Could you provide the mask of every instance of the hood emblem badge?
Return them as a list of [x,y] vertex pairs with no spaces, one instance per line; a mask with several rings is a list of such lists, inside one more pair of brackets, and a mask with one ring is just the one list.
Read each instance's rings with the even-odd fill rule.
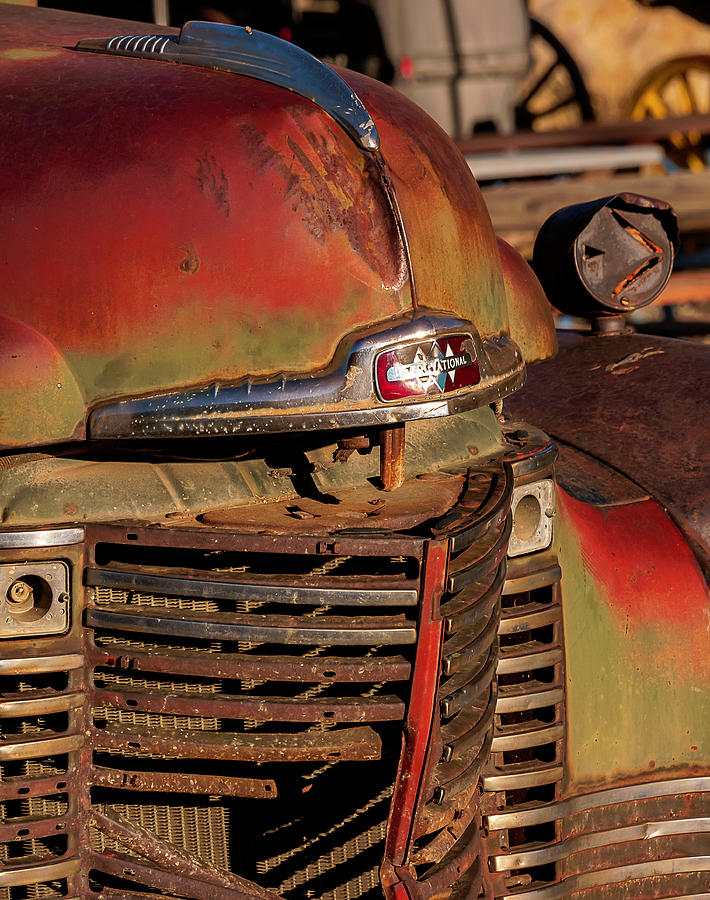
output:
[[385,402],[429,394],[439,395],[479,384],[480,372],[472,337],[468,334],[455,334],[430,340],[412,343],[383,351],[377,355],[375,362],[375,379],[379,397]]

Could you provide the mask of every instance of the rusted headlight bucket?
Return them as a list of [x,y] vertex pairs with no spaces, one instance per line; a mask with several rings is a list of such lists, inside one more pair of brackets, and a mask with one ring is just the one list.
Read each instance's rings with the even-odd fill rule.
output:
[[67,564],[61,561],[0,565],[0,639],[59,634],[65,633],[69,625],[69,570]]
[[534,246],[533,266],[550,302],[563,313],[584,317],[600,317],[618,315],[646,306],[659,296],[670,278],[679,241],[677,218],[672,208],[663,201],[629,193],[625,193],[563,208],[551,216],[541,227]]

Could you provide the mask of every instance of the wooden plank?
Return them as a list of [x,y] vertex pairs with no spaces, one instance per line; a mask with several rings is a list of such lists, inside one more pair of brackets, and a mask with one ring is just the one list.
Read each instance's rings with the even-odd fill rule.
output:
[[489,210],[496,233],[513,245],[526,257],[530,258],[536,233],[547,217],[561,207],[627,191],[667,200],[672,204],[678,215],[681,233],[698,232],[710,232],[710,171],[701,173],[684,172],[654,176],[617,175],[604,178],[580,178],[556,182],[550,181],[487,187],[483,189],[483,195]]
[[678,132],[686,134],[691,131],[705,135],[710,134],[710,114],[696,114],[696,115],[658,119],[648,119],[636,122],[588,123],[573,129],[542,131],[522,131],[507,135],[490,134],[477,136],[456,142],[464,155],[502,152],[514,150],[562,148],[616,144],[641,144],[667,140],[671,134]]

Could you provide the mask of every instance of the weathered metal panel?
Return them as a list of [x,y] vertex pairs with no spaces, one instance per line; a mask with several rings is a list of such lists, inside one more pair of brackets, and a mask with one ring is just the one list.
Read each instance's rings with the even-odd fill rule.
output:
[[[710,572],[710,474],[706,428],[710,407],[707,385],[710,374],[710,352],[701,344],[633,334],[594,338],[575,333],[559,332],[560,351],[556,359],[530,369],[527,385],[505,405],[518,418],[534,422],[554,437],[583,451],[621,472],[664,505],[687,538],[706,572]],[[565,388],[551,391],[551,385]]]
[[567,675],[568,731],[565,792],[570,794],[583,789],[637,782],[642,777],[649,779],[706,773],[710,762],[710,717],[707,710],[710,693],[710,637],[708,631],[708,589],[694,556],[680,532],[656,501],[649,500],[603,509],[580,503],[560,489],[557,535],[561,565]]

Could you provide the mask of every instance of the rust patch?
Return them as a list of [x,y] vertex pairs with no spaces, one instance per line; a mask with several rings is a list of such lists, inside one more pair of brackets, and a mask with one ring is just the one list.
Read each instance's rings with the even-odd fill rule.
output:
[[206,155],[197,160],[197,180],[201,191],[212,195],[218,211],[228,217],[231,213],[231,202],[229,196],[229,183],[223,168],[218,163],[214,155]]
[[185,257],[179,262],[179,269],[186,274],[195,274],[198,270],[200,266],[200,259],[193,244],[190,243],[180,248],[185,253]]
[[337,143],[329,142],[325,134],[305,133],[312,155],[290,136],[286,138],[290,159],[270,144],[265,133],[245,124],[239,128],[245,145],[250,148],[250,156],[260,173],[272,168],[282,178],[286,188],[285,197],[294,212],[300,212],[303,224],[316,241],[324,245],[328,234],[344,231],[352,248],[382,280],[387,288],[401,289],[408,278],[405,254],[379,174],[373,160],[364,157],[364,170],[353,165]]

